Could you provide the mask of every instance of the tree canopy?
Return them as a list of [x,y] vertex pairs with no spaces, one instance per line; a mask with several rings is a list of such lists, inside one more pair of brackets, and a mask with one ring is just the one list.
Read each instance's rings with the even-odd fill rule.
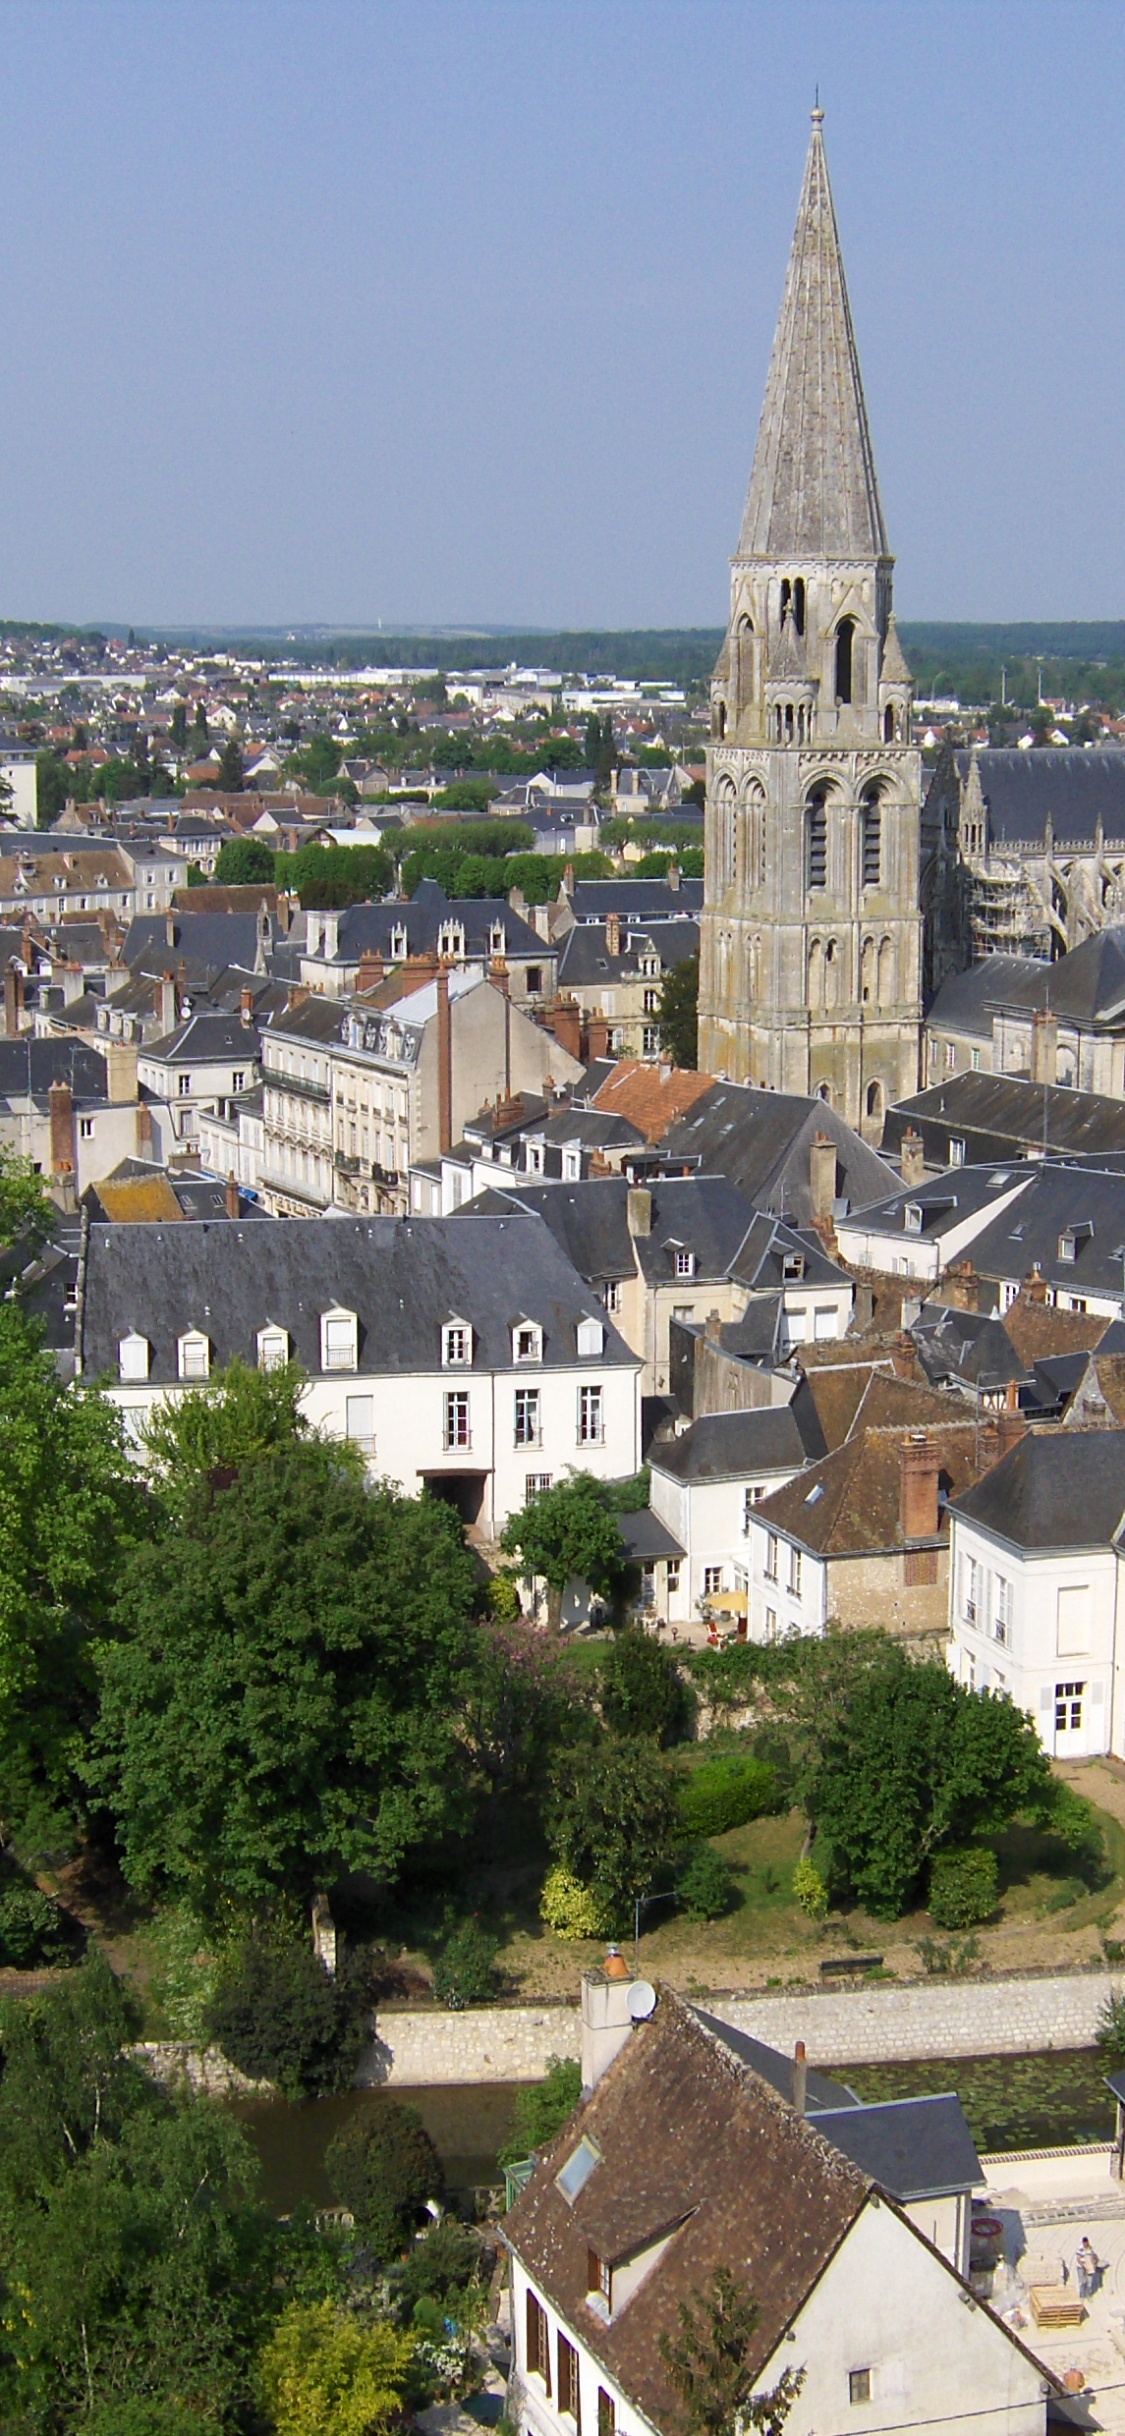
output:
[[242,885],[273,882],[275,853],[263,838],[239,837],[224,842],[216,859],[214,879],[218,885]]
[[473,1569],[453,1510],[433,1499],[409,1500],[387,1486],[367,1488],[337,1446],[312,1434],[272,1445],[234,1471],[165,1486],[168,1521],[121,1569],[115,1631],[99,1648],[101,1707],[90,1775],[115,1817],[123,1866],[132,1885],[182,1892],[206,1915],[222,1899],[251,1916],[267,1911],[283,1897],[304,1901],[347,1869],[392,1878],[408,1848],[447,1825],[461,1798],[455,1768],[458,1702],[472,1656]]
[[693,1070],[698,1067],[698,1013],[699,959],[697,954],[671,968],[665,975],[661,991],[658,1026],[661,1046],[667,1053],[675,1066]]

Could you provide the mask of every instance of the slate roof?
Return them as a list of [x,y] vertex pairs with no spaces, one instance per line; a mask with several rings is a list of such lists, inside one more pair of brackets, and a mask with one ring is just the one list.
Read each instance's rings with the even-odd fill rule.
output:
[[996,1388],[1012,1383],[1024,1386],[1032,1385],[1032,1373],[1018,1356],[1002,1320],[993,1314],[969,1313],[934,1303],[926,1304],[910,1330],[925,1376],[936,1384],[951,1381],[975,1388]]
[[639,979],[643,960],[656,956],[664,972],[699,952],[699,925],[694,921],[631,924],[626,945],[623,930],[621,952],[615,956],[609,952],[601,926],[578,924],[565,934],[558,950],[558,986],[560,990],[609,986]]
[[889,554],[819,116],[815,114],[738,549],[738,557],[867,560]]
[[[810,1231],[803,1232],[760,1211],[754,1217],[731,1272],[739,1282],[754,1290],[775,1290],[787,1282],[792,1286],[826,1287],[850,1282],[849,1273],[827,1255],[818,1237]],[[800,1277],[785,1278],[786,1259],[804,1263]]]
[[638,1564],[661,1558],[682,1558],[686,1551],[665,1524],[649,1507],[617,1516],[620,1534],[628,1563]]
[[1106,1547],[1118,1540],[1125,1517],[1125,1430],[1068,1431],[1049,1426],[1028,1433],[972,1487],[955,1499],[955,1511],[1020,1549],[1031,1552],[1075,1550]]
[[1011,955],[998,955],[985,958],[967,971],[949,976],[940,986],[931,1003],[926,1020],[929,1030],[964,1033],[982,1040],[991,1040],[993,1006],[1010,1002],[1007,994],[1017,987],[1032,987],[1049,972],[1060,972],[1064,958],[1052,967],[1040,960]]
[[[1038,1170],[1017,1159],[1008,1162],[955,1165],[915,1186],[900,1185],[882,1201],[850,1212],[849,1227],[871,1234],[937,1242],[1016,1185],[1021,1185],[1021,1199]],[[1015,1227],[1019,1222],[1019,1201],[1012,1202],[998,1223]],[[921,1225],[907,1229],[906,1212],[913,1206],[921,1211]]]
[[[786,2101],[791,2101],[793,2065],[792,2059],[699,2006],[692,2006],[691,2010],[706,2029],[742,2063],[748,2066]],[[847,2086],[808,2066],[806,2076],[806,2110],[809,2114],[859,2107],[862,2103]]]
[[791,1404],[709,1415],[697,1420],[682,1434],[652,1450],[653,1467],[685,1483],[700,1484],[747,1478],[769,1471],[796,1470],[828,1451],[814,1409],[804,1408],[804,1418]]
[[815,2127],[872,2180],[902,2203],[974,2190],[986,2179],[958,2095],[949,2093],[850,2107],[838,2112],[817,2110]]
[[[754,1217],[743,1198],[719,1176],[661,1179],[652,1184],[652,1228],[648,1236],[631,1236],[628,1224],[628,1183],[624,1177],[591,1178],[578,1182],[507,1182],[494,1188],[516,1207],[539,1214],[582,1277],[592,1281],[631,1277],[638,1267],[648,1283],[675,1283],[675,1260],[678,1247],[695,1254],[694,1282],[723,1279],[730,1273]],[[472,1212],[475,1201],[463,1205]]]
[[[258,951],[258,916],[254,913],[189,913],[177,911],[169,917],[163,914],[138,916],[129,924],[122,950],[122,961],[134,970],[158,976],[168,969],[175,970],[181,957],[194,966],[220,970],[234,963],[254,969]],[[270,916],[271,943],[277,926]],[[168,941],[167,928],[170,919],[173,933],[172,942]]]
[[928,1087],[888,1112],[883,1147],[896,1150],[909,1126],[920,1129],[929,1155],[928,1127],[937,1126],[939,1143],[947,1131],[962,1135],[969,1159],[1004,1158],[1040,1150],[1045,1139],[1048,1150],[1064,1158],[1069,1152],[1094,1157],[1103,1152],[1125,1153],[1125,1101],[1059,1085],[1045,1086],[1013,1075],[966,1071]]
[[467,959],[487,961],[492,953],[490,935],[493,924],[504,925],[506,958],[541,963],[555,952],[504,899],[449,899],[435,881],[423,880],[411,900],[386,903],[361,903],[344,909],[339,916],[337,954],[329,961],[346,964],[357,963],[365,951],[380,953],[391,962],[391,932],[405,931],[409,957],[437,951],[440,928],[449,920],[462,924]]
[[671,889],[665,879],[645,879],[626,876],[612,879],[577,880],[566,898],[577,925],[603,925],[608,914],[617,913],[624,927],[641,927],[656,922],[697,918],[704,904],[704,880],[681,877],[678,889]]
[[[1125,1176],[1043,1162],[1031,1164],[1029,1183],[1018,1199],[975,1238],[971,1247],[972,1265],[981,1278],[996,1280],[1024,1279],[1036,1266],[1047,1285],[1078,1295],[1091,1291],[1120,1298],[1125,1288]],[[1061,1257],[1060,1241],[1073,1233],[1074,1259]]]
[[89,1043],[66,1037],[37,1038],[25,1033],[17,1039],[0,1038],[0,1096],[11,1097],[45,1095],[53,1082],[67,1081],[75,1098],[106,1099],[106,1065],[103,1053]]
[[258,1033],[254,1023],[244,1024],[239,1016],[205,1009],[191,1014],[170,1033],[149,1043],[140,1054],[149,1059],[183,1066],[237,1062],[240,1058],[254,1064],[258,1056]]
[[[972,748],[988,813],[989,843],[1041,845],[1049,821],[1057,844],[1092,843],[1100,820],[1106,841],[1125,842],[1125,753],[1120,749],[1047,748],[1028,751],[999,748]],[[954,757],[962,783],[967,775],[971,753],[960,749]]]
[[826,1134],[837,1144],[837,1205],[853,1209],[883,1197],[894,1178],[887,1165],[825,1102],[743,1085],[715,1081],[686,1114],[666,1131],[659,1145],[659,1164],[670,1168],[687,1164],[705,1173],[724,1175],[757,1209],[770,1209],[804,1227],[812,1216],[809,1186],[809,1154],[815,1134]]
[[[760,2312],[747,2364],[757,2377],[868,2200],[869,2179],[792,2109],[678,1998],[665,1990],[652,2017],[638,2025],[581,2110],[581,2130],[598,2149],[599,2162],[571,2207],[555,2181],[575,2142],[574,2119],[555,2140],[504,2220],[505,2238],[564,2319],[574,2325],[629,2399],[657,2429],[676,2426],[680,2410],[661,2359],[661,2338],[679,2331],[678,2304],[708,2284],[720,2263],[750,2285]],[[589,2250],[613,2264],[675,2227],[671,2243],[617,2318],[604,2325],[587,2307]]]
[[533,1218],[465,1216],[454,1219],[276,1219],[169,1226],[91,1227],[86,1264],[83,1356],[87,1375],[116,1370],[118,1341],[133,1329],[147,1337],[152,1348],[150,1379],[163,1383],[177,1378],[177,1339],[190,1328],[204,1329],[219,1367],[236,1357],[255,1363],[257,1330],[268,1323],[288,1328],[294,1357],[309,1375],[321,1374],[319,1316],[335,1306],[358,1313],[358,1375],[436,1371],[440,1366],[442,1324],[453,1315],[469,1321],[474,1331],[474,1363],[456,1376],[512,1368],[511,1328],[523,1316],[543,1326],[545,1369],[576,1363],[576,1325],[583,1316],[597,1317],[606,1331],[599,1367],[639,1366],[541,1222]]

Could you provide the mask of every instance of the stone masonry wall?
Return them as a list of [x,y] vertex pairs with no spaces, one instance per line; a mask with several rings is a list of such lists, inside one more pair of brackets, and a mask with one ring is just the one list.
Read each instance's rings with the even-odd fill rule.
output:
[[[895,1986],[880,1984],[854,1990],[790,1992],[750,1997],[724,1996],[701,2000],[714,2014],[785,2053],[804,2037],[810,2063],[824,2068],[849,2062],[894,2061],[1091,2046],[1100,2011],[1110,1992],[1125,1993],[1125,1978],[1100,1971],[991,1980],[934,1980]],[[575,2006],[545,2005],[473,2010],[461,2013],[385,2012],[378,2017],[378,2038],[362,2059],[356,2077],[360,2084],[414,2085],[532,2081],[544,2075],[550,2056],[578,2057],[581,2023]]]

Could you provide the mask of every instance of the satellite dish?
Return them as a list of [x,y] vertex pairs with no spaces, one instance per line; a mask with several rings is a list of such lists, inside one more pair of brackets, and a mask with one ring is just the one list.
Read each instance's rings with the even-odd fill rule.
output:
[[649,2017],[653,2012],[657,2003],[656,1991],[650,1983],[643,1981],[638,1981],[630,1987],[627,2002],[629,2015],[635,2022]]

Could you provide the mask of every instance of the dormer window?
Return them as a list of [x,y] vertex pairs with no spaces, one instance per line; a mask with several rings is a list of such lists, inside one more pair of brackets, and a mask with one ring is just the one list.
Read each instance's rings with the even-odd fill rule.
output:
[[800,1282],[805,1276],[805,1261],[803,1253],[790,1251],[782,1254],[782,1274],[783,1282],[788,1283]]
[[405,960],[408,952],[407,935],[405,925],[397,923],[391,926],[390,941],[390,953],[392,960],[397,962]]
[[490,928],[489,941],[490,953],[495,956],[503,956],[506,948],[506,933],[504,924],[498,921],[493,923]]
[[178,1340],[178,1376],[185,1381],[206,1381],[210,1374],[211,1347],[209,1338],[201,1332],[193,1330],[183,1333]]
[[147,1381],[150,1372],[151,1348],[148,1339],[138,1332],[131,1331],[120,1340],[118,1349],[119,1377],[122,1381],[136,1382]]
[[1067,1232],[1060,1236],[1058,1243],[1058,1257],[1061,1262],[1073,1263],[1076,1256],[1076,1240],[1073,1232]]
[[583,1359],[598,1358],[604,1353],[605,1329],[601,1320],[592,1315],[586,1315],[579,1320],[576,1333],[578,1358]]
[[321,1367],[324,1372],[355,1372],[358,1360],[358,1323],[356,1313],[337,1307],[321,1315]]
[[690,1249],[678,1248],[675,1254],[675,1273],[678,1278],[692,1278],[695,1274],[696,1260],[694,1252]]
[[266,1325],[257,1333],[257,1354],[259,1370],[268,1371],[284,1368],[289,1358],[289,1335],[285,1329],[272,1325]]
[[444,1325],[442,1335],[442,1359],[444,1367],[464,1367],[471,1366],[473,1355],[473,1333],[470,1325],[456,1319]]
[[923,1221],[923,1214],[921,1205],[914,1203],[905,1204],[903,1216],[905,1231],[917,1235],[921,1234]]
[[454,959],[463,958],[465,953],[465,938],[463,926],[459,923],[446,922],[441,925],[438,935],[438,953],[443,957]]
[[537,1323],[519,1322],[513,1333],[513,1359],[516,1364],[536,1364],[542,1361],[542,1329]]
[[601,2303],[605,2314],[609,2316],[612,2306],[612,2270],[609,2262],[603,2259],[598,2252],[591,2248],[587,2252],[587,2298]]

